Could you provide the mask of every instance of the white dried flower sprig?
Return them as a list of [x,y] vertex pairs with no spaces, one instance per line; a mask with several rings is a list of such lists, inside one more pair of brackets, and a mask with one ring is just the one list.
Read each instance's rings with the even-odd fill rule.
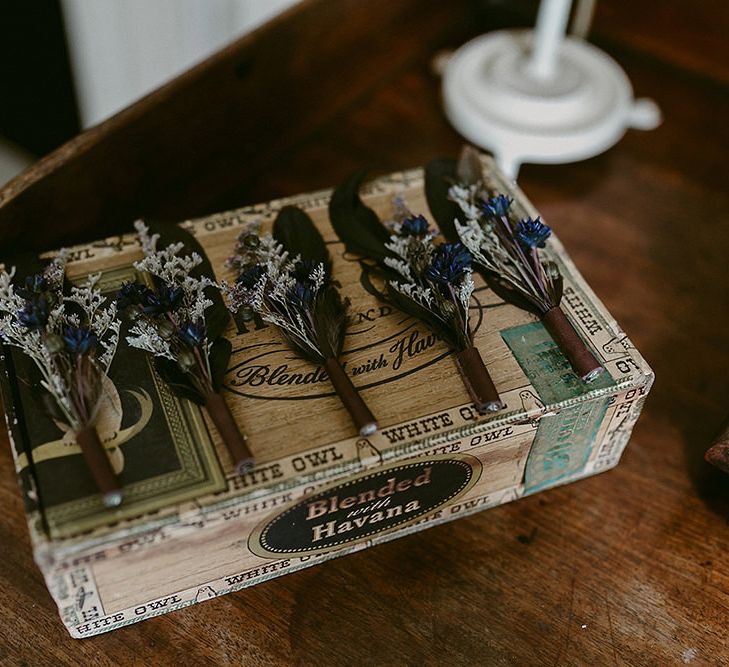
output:
[[63,295],[63,284],[67,255],[63,250],[43,272],[26,278],[24,287],[14,285],[15,269],[0,271],[0,339],[3,343],[17,347],[33,360],[42,375],[41,386],[49,392],[57,407],[54,416],[74,431],[78,431],[94,423],[102,393],[102,381],[110,366],[117,348],[120,325],[115,304],[102,296],[99,287],[100,274],[91,274],[83,285],[72,287],[68,296]]
[[[317,328],[316,305],[324,295],[331,296],[324,288],[329,285],[325,263],[302,260],[300,256],[293,257],[269,234],[256,238],[255,246],[248,248],[243,245],[246,238],[251,246],[253,235],[246,234],[241,243],[249,259],[255,261],[242,271],[233,285],[223,282],[222,287],[232,313],[241,312],[244,318],[250,319],[256,313],[265,321],[278,327],[289,341],[307,357],[321,364],[329,356],[338,356],[339,341],[327,340]],[[229,265],[242,265],[240,253],[229,260]]]
[[206,292],[207,288],[219,289],[214,280],[208,276],[193,273],[204,261],[198,252],[183,254],[184,242],[173,242],[162,249],[158,249],[159,233],[151,234],[148,226],[141,219],[135,225],[145,257],[133,264],[136,269],[151,276],[154,288],[135,282],[123,284],[117,299],[120,310],[128,313],[134,321],[126,338],[128,345],[179,364],[182,370],[186,372],[202,397],[213,390],[213,386],[209,355],[213,341],[208,336],[205,318],[206,310],[214,304]]

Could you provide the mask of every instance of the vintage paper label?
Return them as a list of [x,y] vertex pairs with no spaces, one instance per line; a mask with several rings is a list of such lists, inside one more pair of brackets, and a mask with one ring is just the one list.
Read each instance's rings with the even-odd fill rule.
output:
[[276,558],[291,554],[305,555],[329,550],[368,539],[375,535],[402,528],[432,513],[466,493],[480,479],[481,465],[478,459],[465,454],[455,457],[428,457],[378,469],[374,472],[349,478],[346,482],[329,487],[299,501],[257,527],[250,536],[249,547],[252,552],[263,557]]
[[[564,408],[556,415],[542,417],[526,465],[524,485],[526,493],[534,492],[582,471],[587,463],[599,428],[605,415],[610,399],[602,398],[572,407]],[[612,387],[616,383],[608,373],[604,373],[588,385],[575,374],[565,356],[540,321],[505,329],[501,334],[538,394],[538,399],[543,405],[556,404],[593,390]]]

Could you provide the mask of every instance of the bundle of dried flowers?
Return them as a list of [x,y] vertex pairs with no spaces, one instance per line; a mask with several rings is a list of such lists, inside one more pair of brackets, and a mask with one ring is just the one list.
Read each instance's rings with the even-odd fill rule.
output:
[[22,288],[14,284],[15,269],[0,271],[0,341],[18,348],[33,360],[41,375],[44,402],[52,417],[62,430],[72,432],[107,507],[117,506],[122,502],[123,493],[95,427],[109,368],[114,357],[118,341],[120,325],[115,304],[101,295],[98,285],[100,274],[90,275],[84,285],[71,287],[68,294],[64,295],[66,255],[62,251],[43,272],[27,277]]
[[231,353],[231,343],[221,335],[229,318],[211,268],[199,245],[189,233],[174,225],[157,226],[158,232],[153,234],[144,222],[138,220],[135,224],[145,257],[134,264],[135,268],[148,276],[151,286],[137,282],[124,283],[117,297],[117,306],[132,322],[127,339],[128,344],[154,355],[156,369],[175,394],[205,407],[233,459],[236,471],[241,474],[251,469],[255,463],[246,442],[220,392]]
[[385,289],[380,296],[402,311],[423,322],[454,350],[456,364],[471,398],[480,412],[493,412],[504,407],[478,350],[474,347],[469,315],[473,285],[471,264],[472,258],[467,248],[459,242],[449,243],[436,243],[437,233],[431,230],[427,221],[422,215],[414,215],[401,206],[397,219],[390,230],[383,225],[373,210],[363,204],[358,193],[363,174],[356,174],[334,192],[330,204],[330,219],[333,227],[349,251],[376,261],[378,269],[385,281]]
[[[572,326],[560,307],[563,287],[561,273],[555,263],[543,257],[541,251],[551,235],[551,229],[538,218],[521,218],[515,214],[512,199],[503,194],[490,192],[483,178],[480,160],[474,149],[465,149],[450,182],[446,183],[448,164],[444,161],[430,163],[427,169],[426,186],[429,202],[434,210],[441,212],[438,221],[445,234],[457,237],[468,248],[491,288],[506,301],[537,315],[567,358],[575,371],[583,381],[590,382],[600,375],[604,370]],[[451,203],[442,201],[445,192]]]
[[342,299],[331,275],[331,261],[323,239],[307,214],[297,207],[287,206],[280,211],[274,223],[272,235],[259,236],[245,231],[239,238],[235,253],[229,260],[229,266],[239,272],[233,286],[225,286],[230,309],[241,314],[244,319],[252,319],[255,312],[265,321],[276,326],[289,346],[308,361],[323,366],[335,390],[351,417],[361,437],[372,435],[377,429],[377,422],[340,363],[347,323],[348,300]]

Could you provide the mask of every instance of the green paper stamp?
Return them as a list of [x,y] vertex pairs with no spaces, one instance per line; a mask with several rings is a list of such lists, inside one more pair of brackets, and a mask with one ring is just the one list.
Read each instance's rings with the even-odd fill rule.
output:
[[[575,406],[562,409],[559,414],[541,419],[526,465],[524,484],[526,494],[540,490],[581,471],[589,458],[592,446],[611,398],[600,398]],[[507,329],[501,332],[501,336],[536,390],[543,403],[547,405],[578,397],[592,390],[614,386],[614,380],[605,372],[589,385],[585,384],[573,371],[568,361],[541,323],[535,322]]]

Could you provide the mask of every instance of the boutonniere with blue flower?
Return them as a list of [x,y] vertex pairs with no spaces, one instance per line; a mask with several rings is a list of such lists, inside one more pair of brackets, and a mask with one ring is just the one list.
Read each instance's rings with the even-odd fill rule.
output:
[[342,298],[331,274],[331,261],[324,240],[307,214],[297,207],[286,206],[279,212],[273,226],[273,234],[260,236],[248,231],[241,234],[234,254],[227,264],[238,272],[235,284],[224,286],[230,309],[245,320],[258,315],[266,322],[276,326],[287,345],[305,359],[323,368],[361,436],[366,437],[377,431],[377,422],[339,361],[342,352],[347,324],[348,300]]
[[118,308],[132,322],[126,339],[129,345],[153,355],[157,372],[176,395],[205,407],[230,454],[237,473],[242,474],[253,468],[254,460],[247,443],[221,393],[224,375],[227,370],[232,348],[231,344],[222,334],[230,318],[224,303],[211,266],[202,249],[193,236],[176,225],[155,225],[154,234],[144,222],[138,221],[135,225],[145,257],[134,264],[135,268],[148,278],[148,283],[132,282],[123,284],[117,297]]
[[473,332],[470,321],[471,296],[474,288],[472,277],[472,256],[461,242],[437,242],[437,234],[422,215],[414,215],[401,204],[398,208],[397,219],[389,230],[379,219],[375,212],[363,204],[358,192],[364,174],[356,174],[333,192],[329,209],[331,224],[349,251],[376,262],[377,269],[384,280],[384,289],[379,296],[403,312],[422,322],[442,339],[453,350],[456,364],[471,398],[479,412],[484,413],[501,410],[504,406],[478,350],[473,344]]
[[21,286],[14,283],[15,269],[0,271],[0,342],[18,348],[33,361],[40,372],[44,403],[54,421],[63,430],[72,434],[107,507],[116,507],[122,502],[123,492],[96,429],[96,422],[104,394],[110,381],[107,374],[117,347],[120,325],[115,304],[102,296],[98,285],[100,274],[90,275],[84,284],[72,287],[64,294],[66,255],[62,252],[40,273],[26,277]]
[[[490,192],[484,181],[480,159],[475,151],[467,148],[463,153],[449,184],[445,177],[447,162],[432,162],[426,170],[426,190],[429,186],[428,199],[434,210],[441,212],[438,222],[447,234],[456,235],[469,250],[491,288],[506,301],[537,315],[565,355],[578,376],[585,382],[590,382],[599,376],[604,369],[577,333],[560,307],[563,288],[563,280],[557,264],[543,255],[552,230],[540,218],[522,217],[515,213],[513,199],[503,194]],[[442,201],[445,193],[450,203]]]

